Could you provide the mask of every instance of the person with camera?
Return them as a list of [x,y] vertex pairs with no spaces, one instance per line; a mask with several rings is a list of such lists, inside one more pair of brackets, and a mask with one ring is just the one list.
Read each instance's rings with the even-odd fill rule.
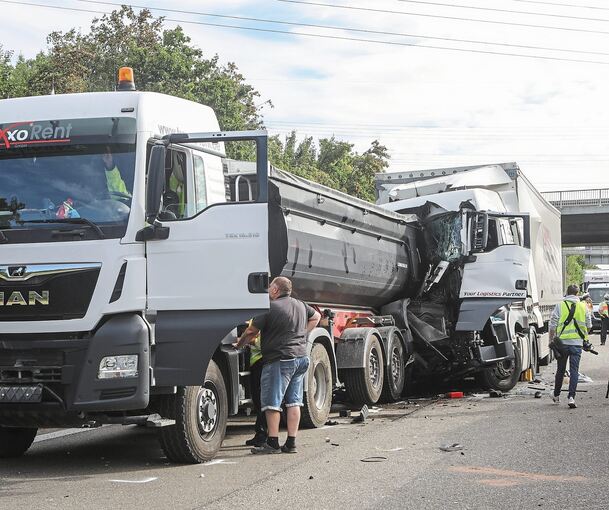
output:
[[554,403],[559,404],[561,390],[568,360],[570,369],[569,376],[568,407],[576,408],[575,398],[579,375],[579,366],[582,350],[591,350],[591,345],[588,341],[588,332],[592,325],[591,315],[587,311],[586,303],[580,300],[578,296],[580,290],[578,285],[570,285],[567,289],[567,294],[562,302],[556,305],[551,317],[549,327],[549,337],[550,347],[553,351],[557,359],[557,366],[553,398]]

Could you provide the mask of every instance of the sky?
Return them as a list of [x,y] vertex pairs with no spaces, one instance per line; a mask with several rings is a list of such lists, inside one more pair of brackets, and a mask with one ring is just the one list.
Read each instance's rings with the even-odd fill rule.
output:
[[[207,56],[218,54],[222,62],[235,62],[247,81],[261,93],[261,103],[270,99],[274,107],[263,107],[264,122],[271,133],[283,135],[295,129],[300,136],[333,137],[353,143],[357,151],[365,151],[376,138],[390,150],[390,172],[516,161],[526,176],[542,191],[609,187],[609,4],[604,0],[254,0],[194,1],[133,0],[130,5],[150,8],[155,15],[165,16],[168,29],[178,23]],[[24,0],[31,5],[0,0],[0,45],[29,57],[46,48],[46,35],[53,30],[65,31],[74,27],[86,32],[96,14],[113,10],[111,3],[76,0]],[[59,6],[82,11],[53,9],[48,6]],[[205,25],[201,23],[242,27],[234,28]],[[191,12],[167,12],[161,8]],[[220,16],[258,19],[233,19]]]

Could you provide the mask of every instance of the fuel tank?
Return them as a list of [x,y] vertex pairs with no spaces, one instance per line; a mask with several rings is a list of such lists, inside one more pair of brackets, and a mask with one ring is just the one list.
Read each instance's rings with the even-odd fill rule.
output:
[[272,167],[269,182],[269,247],[271,275],[288,277],[293,281],[294,296],[307,302],[321,305],[358,307],[377,309],[390,302],[414,295],[420,286],[422,277],[417,242],[419,228],[415,217],[392,212],[351,196]]

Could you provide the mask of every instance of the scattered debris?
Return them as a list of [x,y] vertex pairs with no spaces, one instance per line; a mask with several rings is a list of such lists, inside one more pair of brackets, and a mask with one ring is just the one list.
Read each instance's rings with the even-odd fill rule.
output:
[[328,437],[326,437],[325,440],[326,443],[330,443],[330,438]]
[[392,449],[382,449],[378,447],[376,447],[376,450],[382,452],[396,452],[404,450],[405,449],[401,447],[397,447]]
[[368,406],[364,404],[361,409],[359,415],[354,418],[353,417],[352,423],[361,423],[365,422],[368,417],[369,413],[369,411]]
[[330,442],[331,446],[334,446],[337,447],[341,445],[337,443],[331,443]]
[[460,451],[464,448],[461,444],[457,443],[453,443],[451,444],[446,444],[439,447],[441,451],[449,452]]
[[446,394],[446,398],[453,399],[459,399],[464,397],[464,393],[461,391],[451,391],[453,392],[449,392]]
[[341,417],[345,417],[347,418],[351,417],[351,410],[346,409],[339,411],[339,416]]
[[492,390],[489,392],[489,396],[492,398],[499,398],[503,396],[503,395],[502,391],[498,390]]
[[205,478],[205,474],[201,473],[200,476],[200,478]]
[[593,381],[590,377],[580,372],[579,375],[579,382],[582,383],[592,383]]
[[359,459],[362,461],[360,462],[371,463],[383,462],[387,460],[388,460],[388,458],[383,456],[371,456],[373,457],[368,457],[363,459]]
[[328,420],[325,424],[325,426],[334,426],[339,425],[339,422],[335,420]]
[[315,477],[311,475],[310,477],[309,475],[309,480],[313,480],[314,478]]
[[536,393],[534,395],[535,398],[542,398],[542,392],[540,391],[536,391]]

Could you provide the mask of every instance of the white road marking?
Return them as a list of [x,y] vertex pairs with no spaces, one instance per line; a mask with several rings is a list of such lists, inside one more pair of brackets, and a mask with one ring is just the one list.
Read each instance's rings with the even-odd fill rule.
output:
[[141,484],[148,483],[154,481],[158,479],[158,477],[149,477],[142,480],[123,480],[117,479],[109,480],[110,482],[119,483]]
[[40,435],[35,438],[34,443],[55,439],[85,432],[89,432],[96,429],[92,428],[71,428],[69,429],[61,430],[50,433]]
[[203,464],[201,465],[205,466],[209,466],[221,464],[226,464],[224,465],[232,464],[236,464],[236,462],[228,461],[225,459],[215,459],[211,461]]

